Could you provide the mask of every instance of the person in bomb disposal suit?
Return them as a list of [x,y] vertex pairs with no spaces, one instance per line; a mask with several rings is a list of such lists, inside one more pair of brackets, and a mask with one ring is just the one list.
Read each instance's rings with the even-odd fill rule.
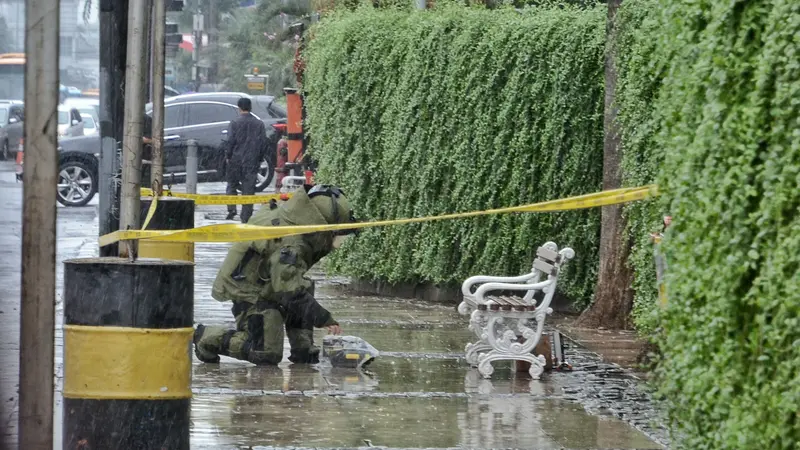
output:
[[[236,329],[198,324],[194,335],[195,355],[205,363],[218,363],[220,354],[261,365],[276,365],[282,360],[284,329],[291,345],[290,361],[294,363],[318,363],[320,350],[313,343],[313,328],[327,328],[333,335],[342,333],[338,323],[313,297],[313,281],[304,276],[309,269],[341,243],[345,236],[355,231],[349,230],[343,232],[324,232],[286,237],[279,239],[235,243],[231,248],[213,284],[212,297],[219,301],[233,301],[232,313],[236,320]],[[343,192],[337,187],[322,185],[311,187],[307,185],[279,206],[275,201],[262,207],[249,223],[261,226],[290,226],[356,223],[352,209]]]
[[[226,155],[226,178],[227,184],[226,195],[237,195],[237,191],[241,189],[242,195],[254,195],[260,163],[264,158],[267,150],[266,128],[263,122],[251,114],[252,104],[250,98],[240,98],[238,104],[240,116],[230,122],[228,133],[228,143]],[[247,223],[253,212],[253,205],[242,205],[241,212],[241,223]],[[236,205],[228,205],[228,212],[227,220],[232,220],[237,214]]]

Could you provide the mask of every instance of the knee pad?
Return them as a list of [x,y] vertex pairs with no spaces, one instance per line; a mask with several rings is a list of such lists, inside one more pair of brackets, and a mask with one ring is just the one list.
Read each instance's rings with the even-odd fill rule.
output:
[[247,328],[250,339],[250,350],[259,351],[264,351],[264,317],[260,314],[254,314],[247,318]]

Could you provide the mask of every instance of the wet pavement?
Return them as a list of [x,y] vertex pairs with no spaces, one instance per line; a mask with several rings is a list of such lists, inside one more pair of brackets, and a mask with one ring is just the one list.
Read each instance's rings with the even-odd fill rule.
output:
[[[531,380],[527,373],[515,373],[510,365],[497,364],[492,380],[484,380],[463,361],[463,347],[473,337],[466,331],[466,320],[451,307],[354,293],[347,289],[347,279],[326,277],[319,268],[310,273],[316,282],[317,299],[336,316],[346,334],[362,337],[382,352],[368,371],[292,365],[285,361],[277,367],[261,367],[224,357],[220,365],[205,365],[194,359],[192,414],[192,448],[321,448],[368,447],[417,448],[487,448],[510,447],[550,449],[658,449],[669,444],[652,402],[642,383],[628,371],[602,361],[596,354],[568,343],[568,355],[575,371],[546,373],[541,381]],[[0,423],[5,441],[15,439],[19,338],[19,276],[22,187],[14,182],[13,165],[0,162],[0,205],[6,213],[0,219],[5,257],[0,260],[0,328],[2,335],[0,342],[0,399],[4,403]],[[59,217],[56,352],[56,382],[60,393],[62,364],[61,327],[63,272],[61,260],[97,256],[97,198],[85,208],[59,208]],[[220,303],[210,298],[210,286],[227,249],[227,244],[196,244],[195,321],[233,326],[229,303]],[[195,226],[221,222],[220,207],[198,207]],[[56,393],[56,448],[60,448],[61,397]],[[201,192],[223,192],[221,184],[200,184]],[[324,331],[319,329],[315,337],[321,341]]]

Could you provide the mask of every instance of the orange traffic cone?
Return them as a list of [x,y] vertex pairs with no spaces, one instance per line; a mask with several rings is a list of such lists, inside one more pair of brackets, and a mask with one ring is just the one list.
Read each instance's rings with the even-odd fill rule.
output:
[[18,150],[16,154],[15,162],[16,166],[16,177],[17,181],[21,181],[22,176],[23,172],[24,152],[24,139],[20,139]]

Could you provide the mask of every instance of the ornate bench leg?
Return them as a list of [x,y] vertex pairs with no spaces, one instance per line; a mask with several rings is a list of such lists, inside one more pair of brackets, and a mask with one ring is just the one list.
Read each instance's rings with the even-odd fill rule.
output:
[[490,378],[494,370],[491,362],[504,360],[513,361],[526,361],[530,363],[529,375],[535,380],[540,379],[545,367],[546,361],[543,355],[535,355],[531,354],[519,355],[513,355],[503,352],[499,352],[494,350],[480,356],[480,361],[478,365],[478,372],[485,378]]
[[468,343],[465,348],[465,355],[467,363],[473,366],[477,366],[479,354],[491,350],[492,348],[487,341],[487,332],[486,330],[487,320],[485,312],[477,310],[474,310],[471,314],[469,329],[474,332],[478,339],[475,343]]
[[[484,338],[492,350],[487,353],[480,354],[478,368],[481,375],[489,379],[493,372],[492,362],[502,360],[512,360],[526,361],[531,364],[529,372],[534,379],[539,379],[544,369],[546,361],[543,355],[534,356],[532,352],[541,337],[541,331],[538,327],[534,330],[526,326],[526,319],[509,319],[509,326],[505,326],[506,318],[496,316],[490,318],[484,329]],[[518,335],[524,337],[524,342],[519,342]]]
[[490,345],[483,341],[479,341],[475,343],[467,343],[465,350],[465,355],[466,361],[469,365],[474,367],[478,365],[479,361],[479,355],[489,351],[493,348]]

